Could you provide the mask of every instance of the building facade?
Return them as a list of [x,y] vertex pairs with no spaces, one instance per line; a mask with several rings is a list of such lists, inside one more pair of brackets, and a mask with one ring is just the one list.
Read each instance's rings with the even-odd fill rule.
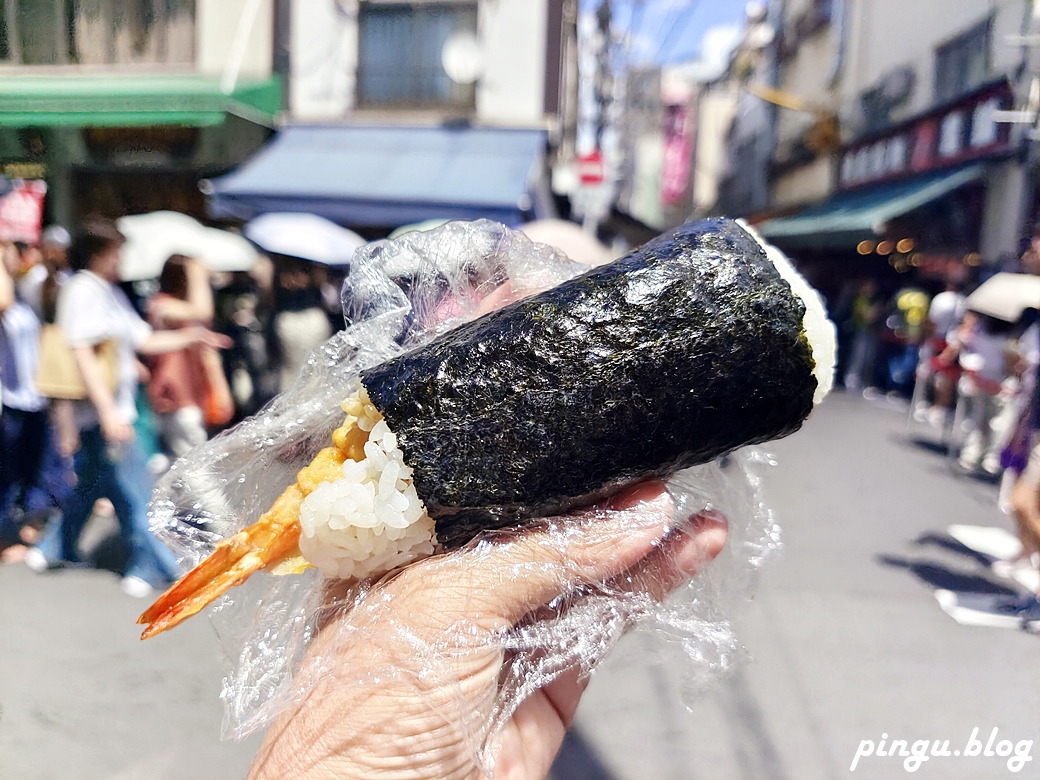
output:
[[[493,217],[507,222],[556,215],[551,170],[570,165],[574,152],[577,83],[576,0],[294,0],[288,6],[288,111],[279,135],[235,175],[213,183],[210,213],[217,218],[248,219],[267,209],[313,211],[375,238],[407,223],[435,219]],[[315,142],[325,151],[319,161],[310,152]]]
[[[298,0],[291,5],[290,117],[296,122],[346,121],[439,122],[448,119],[467,119],[478,125],[505,127],[545,127],[560,115],[564,3],[553,0],[386,2],[369,0]],[[461,71],[450,75],[444,63]],[[456,43],[455,55],[445,46]]]
[[63,0],[4,0],[0,7],[0,171],[11,178],[43,179],[48,187],[46,220],[70,225],[87,214],[114,216],[169,208],[201,217],[205,206],[197,184],[201,179],[230,170],[266,141],[282,107],[282,84],[276,73],[277,0],[176,0],[127,4],[118,0],[74,3]]
[[731,196],[726,204],[759,221],[762,231],[819,275],[817,282],[830,292],[851,275],[892,275],[896,285],[902,275],[935,285],[973,265],[1012,266],[1034,218],[1034,176],[1026,122],[1009,111],[1026,106],[1037,69],[1032,48],[1020,44],[1037,27],[1031,4],[1023,0],[786,0],[772,3],[769,13],[777,35],[771,50],[746,76],[728,152],[733,173],[739,173],[742,148],[770,147],[766,199]]

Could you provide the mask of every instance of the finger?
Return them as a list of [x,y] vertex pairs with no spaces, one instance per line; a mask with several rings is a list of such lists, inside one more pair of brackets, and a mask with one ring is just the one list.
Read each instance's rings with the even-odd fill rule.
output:
[[573,516],[551,519],[543,527],[508,538],[493,539],[421,567],[414,573],[428,586],[431,575],[445,584],[439,589],[437,607],[447,613],[462,613],[500,619],[510,625],[529,612],[582,583],[604,582],[632,568],[665,539],[674,514],[674,505],[663,483],[644,483],[605,504]]
[[695,576],[722,551],[728,536],[728,525],[724,517],[717,512],[705,511],[696,515],[686,524],[672,529],[662,543],[631,569],[613,580],[611,584],[616,590],[645,593],[657,601],[663,601],[670,593]]
[[589,684],[590,679],[587,675],[583,675],[580,668],[572,667],[561,674],[547,685],[540,689],[552,705],[564,728],[569,728],[572,722],[582,695]]

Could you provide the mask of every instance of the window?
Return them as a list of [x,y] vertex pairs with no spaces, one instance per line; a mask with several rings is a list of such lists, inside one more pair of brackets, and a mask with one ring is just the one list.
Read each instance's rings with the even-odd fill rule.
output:
[[368,108],[472,108],[475,104],[475,85],[456,85],[445,73],[441,60],[442,47],[453,33],[464,31],[476,32],[477,12],[475,3],[379,3],[367,2],[360,6],[359,27],[358,105]]
[[30,65],[80,64],[193,63],[195,0],[0,0],[0,62]]
[[937,49],[935,56],[935,102],[941,103],[954,99],[980,85],[986,81],[990,71],[991,19],[987,20]]

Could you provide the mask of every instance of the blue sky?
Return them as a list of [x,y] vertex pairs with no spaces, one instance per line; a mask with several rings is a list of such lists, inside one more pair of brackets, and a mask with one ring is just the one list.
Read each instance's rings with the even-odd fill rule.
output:
[[[742,24],[746,0],[644,0],[641,12],[637,11],[633,21],[633,10],[637,4],[634,0],[612,0],[615,22],[620,27],[631,30],[633,22],[636,26],[631,59],[634,64],[652,62],[658,64],[695,60],[701,55],[706,32],[714,28],[738,26]],[[708,57],[712,56],[711,48],[721,44],[724,37],[717,29],[707,40],[707,51],[702,52]],[[582,11],[594,11],[601,0],[581,0]]]

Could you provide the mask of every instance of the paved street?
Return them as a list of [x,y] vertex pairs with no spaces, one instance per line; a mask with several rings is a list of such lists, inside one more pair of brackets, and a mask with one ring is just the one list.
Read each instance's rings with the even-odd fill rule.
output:
[[641,636],[613,657],[593,681],[579,711],[578,726],[586,749],[598,756],[603,770],[618,780],[828,780],[847,777],[892,778],[909,776],[896,758],[864,757],[853,775],[848,771],[861,739],[950,740],[950,751],[964,746],[976,725],[985,742],[994,727],[1001,729],[997,740],[1037,740],[1032,762],[1016,775],[998,758],[932,758],[912,776],[926,778],[1040,777],[1040,638],[1012,630],[962,627],[941,612],[924,578],[947,585],[978,586],[979,567],[969,558],[920,540],[955,523],[1012,526],[995,507],[996,487],[951,476],[939,455],[901,442],[906,413],[900,408],[834,394],[797,435],[770,447],[780,463],[766,478],[767,495],[785,531],[785,553],[764,578],[759,593],[741,617],[739,631],[754,660],[688,714],[675,694],[679,681],[672,667],[660,669],[640,662],[647,649]]
[[[631,636],[592,681],[555,777],[674,780],[827,780],[848,777],[891,778],[907,776],[899,759],[868,756],[850,776],[849,766],[861,739],[950,740],[950,750],[963,747],[976,726],[984,742],[996,726],[1002,740],[1038,739],[1033,761],[1015,776],[1000,758],[931,758],[913,776],[946,780],[1040,776],[1040,638],[1012,630],[961,627],[939,610],[929,583],[980,583],[976,561],[927,538],[953,523],[1011,526],[995,507],[996,487],[950,476],[940,455],[900,441],[904,417],[897,407],[834,395],[798,435],[771,447],[780,463],[767,474],[767,495],[785,530],[786,549],[739,620],[739,632],[753,659],[689,713],[677,696],[681,681],[676,666],[648,663],[654,645],[644,636]],[[120,594],[115,574],[93,571],[60,572],[37,577],[22,566],[0,567],[0,777],[4,780],[233,778],[243,776],[259,740],[221,744],[218,653],[212,628],[202,619],[142,645],[133,620],[143,605]]]

